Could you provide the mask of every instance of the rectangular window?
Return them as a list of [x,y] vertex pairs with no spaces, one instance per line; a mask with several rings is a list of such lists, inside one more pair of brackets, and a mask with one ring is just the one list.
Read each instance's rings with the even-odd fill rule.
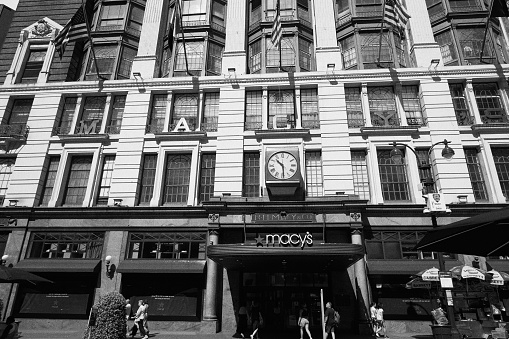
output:
[[60,156],[50,156],[49,160],[43,187],[41,194],[40,203],[41,206],[47,206],[51,198],[55,184],[55,181],[60,160]]
[[[296,49],[293,35],[290,37],[281,37],[281,67],[285,68],[286,71],[295,69],[296,59]],[[279,48],[273,45],[269,37],[266,41],[267,50],[266,51],[266,57],[267,73],[274,72],[278,72],[280,65],[280,55]],[[274,66],[276,68],[274,71]]]
[[382,43],[381,54],[380,51],[380,33],[363,33],[360,35],[361,39],[361,49],[360,53],[362,60],[364,64],[364,68],[378,68],[377,62],[380,55],[380,62],[385,64],[388,63],[392,64],[393,60],[392,54],[392,49],[389,43],[390,38],[388,33],[384,33],[382,39]]
[[356,51],[355,36],[353,35],[344,39],[340,40],[340,44],[342,52],[343,61],[343,65],[344,69],[357,69],[357,60]]
[[153,196],[154,191],[155,177],[157,161],[157,154],[147,154],[143,156],[143,160],[141,172],[138,203],[141,205],[149,204]]
[[197,127],[198,108],[199,96],[198,94],[175,94],[173,101],[173,111],[172,118],[170,124],[170,130],[173,131],[181,119],[184,118],[190,130],[194,131]]
[[509,201],[509,149],[505,148],[493,148],[492,151],[494,161],[496,169],[500,184],[503,194],[507,201]]
[[206,20],[207,6],[207,1],[201,0],[183,0],[182,3],[182,7],[183,21],[185,22],[198,21],[202,21]]
[[262,60],[261,45],[262,41],[260,40],[256,40],[258,41],[255,41],[249,45],[249,70],[250,74],[253,74],[260,73],[262,65]]
[[458,27],[456,30],[456,34],[459,41],[459,47],[467,64],[481,64],[480,58],[484,40],[483,63],[490,63],[496,60],[496,55],[493,46],[492,39],[490,38],[490,34],[484,35],[484,28],[480,27],[474,28],[462,28]]
[[10,180],[10,176],[12,175],[14,168],[15,162],[15,158],[0,158],[0,206],[2,206],[3,205],[6,194],[7,188]]
[[54,259],[58,258],[67,259],[97,259],[101,258],[104,241],[104,232],[39,232],[31,234],[30,246],[27,257],[30,258],[50,258]]
[[111,114],[108,125],[106,128],[106,133],[111,134],[119,134],[121,129],[123,115],[125,107],[126,97],[125,95],[117,95],[113,97],[113,102],[112,107]]
[[313,45],[311,42],[299,37],[299,66],[301,71],[308,71],[312,70],[312,67]]
[[[372,237],[366,240],[366,250],[368,259],[401,259],[416,260],[437,259],[437,254],[436,253],[417,251],[414,249],[418,242],[423,238],[426,233],[425,231],[393,232],[386,231],[382,232],[372,232]],[[449,258],[453,258],[454,256],[450,254],[445,254],[444,257]]]
[[[97,79],[97,73],[98,73],[103,77],[109,80],[114,72],[115,63],[119,52],[118,49],[118,45],[100,45],[94,47],[97,64],[94,60],[92,53],[90,53],[88,64],[88,67],[86,79],[91,80]],[[98,72],[96,70],[97,67]]]
[[128,254],[128,259],[206,259],[206,253],[207,237],[206,233],[198,233],[184,232],[176,233],[129,233]]
[[464,85],[460,83],[449,84],[450,93],[452,98],[454,108],[457,122],[459,126],[471,125],[474,123],[474,119],[470,114],[465,95]]
[[57,128],[55,132],[56,135],[61,135],[70,134],[75,113],[77,104],[77,97],[66,97],[64,102],[60,116],[60,120]]
[[302,125],[303,128],[312,129],[316,129],[320,127],[320,121],[318,107],[318,102],[317,89],[301,89],[301,103]]
[[130,77],[132,65],[135,57],[136,57],[137,53],[137,49],[129,47],[124,46],[122,49],[122,53],[120,61],[120,65],[118,70],[117,79],[129,79]]
[[167,156],[165,172],[165,177],[163,197],[163,204],[170,204],[174,203],[179,204],[186,204],[188,199],[191,164],[191,155],[177,155],[171,154]]
[[[442,57],[445,65],[458,65],[458,58],[456,49],[452,39],[451,31],[447,30],[435,36],[435,41],[439,44]],[[441,10],[443,8],[440,6]]]
[[487,201],[488,199],[485,182],[478,156],[479,156],[477,149],[465,149],[464,151],[469,175],[474,195],[476,201]]
[[46,56],[47,50],[30,50],[28,58],[25,65],[22,77],[20,83],[36,83],[41,70],[42,70],[43,64]]
[[322,160],[320,151],[307,151],[305,154],[306,181],[306,196],[310,197],[323,196],[323,189],[322,166]]
[[340,13],[345,10],[349,9],[349,0],[336,0],[337,12]]
[[220,45],[215,43],[209,42],[208,47],[207,70],[207,75],[221,75],[222,69],[222,56],[224,47]]
[[422,115],[422,111],[419,94],[419,90],[418,86],[410,85],[412,86],[402,86],[401,91],[403,108],[405,112],[406,116],[407,124],[411,126],[424,126],[425,122]]
[[395,97],[394,92],[392,87],[386,86],[384,87],[368,87],[368,96],[371,121],[373,126],[381,126],[385,127],[394,126],[399,126],[400,124],[399,118],[397,114]]
[[219,106],[219,93],[205,93],[204,107],[203,116],[203,121],[201,125],[201,130],[204,131],[213,132],[217,131],[218,120]]
[[8,119],[7,124],[9,125],[26,126],[31,109],[33,102],[33,98],[29,99],[26,98],[22,99],[17,99],[13,100],[10,106],[10,111],[8,115]]
[[115,162],[115,155],[106,155],[104,158],[102,172],[101,176],[100,185],[98,189],[99,192],[97,198],[96,205],[107,205],[110,192],[113,170]]
[[103,117],[105,109],[106,101],[106,96],[102,96],[98,97],[86,97],[82,112],[80,121],[76,129],[76,134],[96,134],[100,132]]
[[150,114],[149,123],[146,130],[147,133],[158,133],[163,132],[166,113],[167,105],[167,94],[157,94],[152,97],[152,102]]
[[132,6],[129,18],[128,27],[129,29],[133,30],[139,34],[140,31],[141,33],[142,27],[144,14],[144,10],[142,7],[136,6]]
[[84,200],[88,184],[92,161],[92,156],[73,156],[71,159],[68,177],[64,195],[63,205],[82,205]]
[[[186,45],[187,63],[189,71],[195,76],[199,76],[204,66],[204,41],[186,41]],[[182,42],[178,42],[176,48],[174,70],[174,76],[189,76],[186,72],[186,61],[184,51],[184,47]]]
[[383,199],[386,201],[410,201],[409,192],[409,187],[405,165],[404,156],[401,164],[397,164],[391,159],[389,150],[377,150],[381,188],[382,188]]
[[244,153],[243,178],[243,197],[260,197],[260,153]]
[[214,192],[215,168],[216,154],[203,154],[201,160],[200,177],[199,200],[201,202],[205,201],[209,201],[212,196],[213,198]]
[[363,127],[365,123],[362,109],[361,90],[359,87],[345,87],[345,95],[347,115],[348,123],[348,127]]
[[246,91],[246,107],[245,126],[245,130],[258,130],[262,129],[262,91]]
[[275,91],[269,91],[268,114],[268,129],[283,128],[295,128],[295,113],[294,94],[293,90],[279,90]]
[[429,157],[429,149],[417,149],[416,152],[418,160],[416,161],[420,162],[418,167],[420,182],[424,185],[422,186],[427,188],[422,191],[426,194],[436,192],[436,188],[434,182],[434,177]]
[[365,151],[351,151],[352,171],[353,180],[354,186],[354,194],[358,195],[360,199],[369,200],[370,198],[369,181],[367,164],[366,159],[366,155]]
[[501,100],[497,84],[495,83],[474,83],[473,86],[474,93],[479,111],[482,123],[484,124],[495,123],[504,123],[508,121],[507,116]]
[[110,4],[110,5],[103,3],[103,6],[99,22],[100,30],[119,30],[123,29],[123,26],[126,8],[126,4]]
[[226,7],[225,4],[220,1],[216,0],[212,2],[212,23],[224,29],[225,25],[225,12]]

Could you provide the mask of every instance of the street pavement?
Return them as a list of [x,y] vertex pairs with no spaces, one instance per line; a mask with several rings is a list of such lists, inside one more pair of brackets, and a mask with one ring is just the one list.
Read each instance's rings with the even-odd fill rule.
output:
[[[19,339],[83,339],[83,332],[77,331],[62,331],[56,332],[45,330],[47,331],[33,331],[25,330],[19,332]],[[202,334],[186,332],[166,332],[160,331],[158,332],[150,333],[150,339],[228,339],[232,339],[231,335],[219,333],[215,334]],[[410,333],[388,333],[390,339],[433,339],[433,336],[428,334]],[[336,335],[336,339],[375,339],[375,337],[370,335],[363,335],[337,332]],[[299,333],[297,331],[294,336],[282,336],[266,334],[260,335],[260,339],[300,339]],[[134,339],[139,339],[142,337],[138,335]],[[130,335],[125,338],[129,339]],[[308,339],[306,335],[304,339]]]

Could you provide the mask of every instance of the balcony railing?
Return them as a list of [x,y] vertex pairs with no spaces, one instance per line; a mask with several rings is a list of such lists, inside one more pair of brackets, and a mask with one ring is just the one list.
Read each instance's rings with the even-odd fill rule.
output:
[[244,129],[247,131],[261,130],[263,127],[263,126],[262,122],[245,122],[244,125]]
[[0,124],[0,137],[15,138],[22,139],[26,139],[27,136],[29,131],[29,126],[25,124],[5,124],[7,125],[2,124],[1,126]]
[[208,132],[217,132],[218,124],[216,118],[216,121],[208,122],[202,122],[200,127],[201,131]]
[[466,111],[456,111],[456,119],[459,126],[469,126],[474,124],[476,122],[475,121],[474,117],[470,116],[469,112],[465,110]]

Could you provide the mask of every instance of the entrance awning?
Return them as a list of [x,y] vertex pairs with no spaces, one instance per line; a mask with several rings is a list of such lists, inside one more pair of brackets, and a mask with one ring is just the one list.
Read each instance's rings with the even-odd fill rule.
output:
[[321,244],[303,248],[297,247],[266,247],[242,244],[227,244],[223,245],[213,245],[208,247],[208,257],[224,267],[231,270],[272,271],[295,271],[320,272],[326,270],[340,270],[345,269],[360,259],[364,256],[364,248],[362,245],[348,244]]
[[121,261],[118,266],[117,272],[124,273],[203,273],[206,261],[204,260],[175,260],[153,259],[131,259]]
[[17,263],[15,267],[31,272],[58,272],[81,273],[91,273],[96,271],[99,265],[100,261],[99,259],[24,259]]

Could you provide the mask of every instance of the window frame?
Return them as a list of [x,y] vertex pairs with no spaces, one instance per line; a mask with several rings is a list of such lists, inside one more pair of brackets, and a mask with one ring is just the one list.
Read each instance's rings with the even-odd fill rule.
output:
[[323,167],[322,150],[305,150],[305,168],[306,178],[305,183],[306,193],[306,197],[319,197],[323,196],[324,192],[323,173]]

